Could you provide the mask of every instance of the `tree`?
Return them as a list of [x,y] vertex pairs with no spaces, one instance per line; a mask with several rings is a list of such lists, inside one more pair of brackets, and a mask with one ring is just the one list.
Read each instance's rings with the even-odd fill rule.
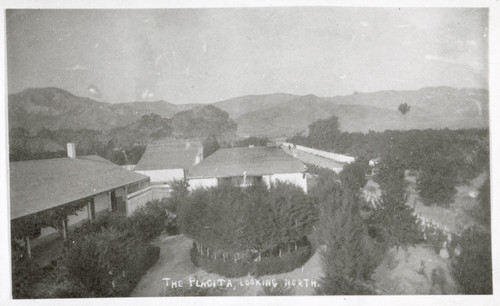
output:
[[374,179],[379,185],[382,191],[385,192],[386,196],[393,198],[397,201],[401,201],[405,199],[406,189],[408,183],[405,179],[405,171],[403,163],[399,158],[395,158],[387,157],[382,160],[379,164],[378,168],[379,170],[377,174]]
[[422,170],[417,180],[417,189],[421,198],[423,199],[424,204],[428,205],[435,204],[446,207],[452,202],[457,191],[455,187],[458,182],[457,173],[457,160],[450,156],[443,156],[439,154],[433,154],[428,157],[427,163],[422,166]]
[[327,119],[323,119],[316,121],[312,123],[308,126],[309,130],[308,138],[309,138],[310,145],[316,148],[327,150],[333,149],[333,145],[335,142],[335,140],[340,133],[340,124],[336,116],[332,116]]
[[340,180],[343,187],[349,189],[355,194],[359,193],[360,189],[364,187],[367,183],[366,174],[368,170],[368,161],[363,158],[358,158],[353,162],[344,166],[343,170],[340,173]]
[[350,192],[344,192],[338,185],[331,195],[330,199],[321,205],[320,222],[318,232],[318,239],[321,244],[325,244],[325,248],[321,250],[322,267],[324,276],[320,281],[320,286],[317,290],[318,294],[336,295],[367,294],[374,293],[367,283],[377,263],[371,258],[373,251],[373,245],[368,235],[367,230],[360,215],[360,206],[359,199]]
[[406,129],[406,124],[405,122],[406,114],[410,111],[411,107],[407,103],[403,103],[398,106],[398,108],[399,112],[403,115],[404,123],[404,129]]
[[405,249],[409,246],[413,246],[421,240],[422,236],[416,217],[413,213],[413,209],[405,204],[406,200],[406,196],[399,198],[399,194],[395,196],[383,193],[382,197],[369,220],[369,224],[370,234],[375,238],[382,241],[389,247],[396,246],[397,252],[401,246]]
[[207,157],[218,150],[220,148],[220,144],[218,143],[217,138],[215,135],[212,135],[208,137],[203,141],[203,158],[205,158]]
[[461,249],[461,253],[456,259],[453,265],[453,273],[461,287],[463,294],[492,294],[492,265],[491,242],[491,234],[480,232],[477,228],[473,227],[464,231],[461,236],[459,242]]

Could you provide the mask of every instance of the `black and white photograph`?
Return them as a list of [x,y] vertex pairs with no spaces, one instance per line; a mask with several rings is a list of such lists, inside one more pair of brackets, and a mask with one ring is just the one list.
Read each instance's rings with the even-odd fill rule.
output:
[[319,298],[363,299],[358,305],[369,303],[374,296],[426,298],[424,304],[495,304],[495,217],[493,151],[494,110],[499,95],[490,93],[498,84],[493,48],[499,37],[491,26],[499,8],[498,1],[474,1],[461,6],[448,2],[440,6],[425,5],[399,6],[395,1],[376,6],[365,2],[334,4],[222,4],[160,4],[149,7],[108,7],[43,5],[35,1],[4,7],[4,61],[5,87],[3,156],[5,188],[2,222],[5,276],[2,295],[10,302],[65,299],[65,303],[91,298],[144,298],[162,305],[192,297],[191,303],[202,304],[209,296],[214,304],[243,301],[294,304],[293,296],[310,303]]

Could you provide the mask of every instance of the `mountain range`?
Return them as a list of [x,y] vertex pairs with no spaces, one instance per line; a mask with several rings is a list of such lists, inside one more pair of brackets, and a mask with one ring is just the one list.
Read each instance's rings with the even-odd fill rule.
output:
[[[484,89],[458,89],[446,87],[429,87],[411,91],[382,91],[370,93],[356,93],[351,95],[330,97],[320,97],[313,95],[302,96],[283,93],[242,96],[210,104],[228,113],[237,124],[237,133],[241,136],[264,136],[269,137],[292,136],[298,133],[307,133],[307,126],[314,121],[334,115],[339,117],[341,131],[354,132],[382,131],[386,129],[467,128],[479,128],[488,127],[488,91]],[[186,104],[180,105],[164,101],[148,102],[106,103],[83,97],[79,97],[59,88],[31,88],[8,96],[8,108],[9,128],[20,127],[33,131],[44,128],[53,129],[87,129],[106,130],[131,124],[146,114],[154,113],[166,118],[170,118],[186,110],[197,109],[200,104]],[[404,118],[397,109],[401,103],[408,103],[412,108]]]

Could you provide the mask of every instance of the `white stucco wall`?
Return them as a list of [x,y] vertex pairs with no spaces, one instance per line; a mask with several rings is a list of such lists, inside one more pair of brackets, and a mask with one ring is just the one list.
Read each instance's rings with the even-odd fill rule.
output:
[[168,182],[176,180],[183,180],[184,178],[184,169],[166,169],[164,170],[136,170],[135,172],[145,175],[150,177],[152,183]]
[[189,179],[188,181],[189,187],[189,189],[192,190],[200,188],[205,188],[214,187],[218,185],[218,182],[216,178],[205,178],[201,179]]
[[282,182],[294,184],[299,187],[303,189],[306,194],[307,192],[307,181],[306,176],[302,173],[290,173],[286,174],[276,174],[263,176],[263,181],[267,184],[265,185],[270,186],[270,184],[278,182]]
[[103,193],[94,197],[95,213],[96,215],[104,211],[105,211],[109,210],[110,206],[110,199],[108,193]]
[[288,148],[293,148],[300,151],[319,156],[339,162],[346,163],[351,163],[355,161],[355,158],[350,156],[334,153],[303,146],[299,145],[295,145],[292,143],[284,142],[283,145],[284,146]]
[[144,206],[147,202],[151,202],[153,200],[151,187],[146,188],[128,195],[127,208],[127,216],[130,216],[133,212],[139,208]]
[[115,189],[115,196],[118,197],[122,197],[124,201],[126,198],[125,188],[124,187],[120,187],[120,188]]

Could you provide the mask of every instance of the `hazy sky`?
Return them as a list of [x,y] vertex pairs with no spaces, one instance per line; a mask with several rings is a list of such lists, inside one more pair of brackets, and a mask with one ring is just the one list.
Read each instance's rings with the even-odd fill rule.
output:
[[12,10],[7,12],[8,93],[15,93],[30,87],[59,87],[81,96],[85,96],[108,102],[119,102],[165,100],[175,103],[206,103],[243,95],[282,92],[304,95],[330,96],[381,90],[407,90],[430,86],[475,87],[488,88],[488,9],[343,8],[318,7],[310,8],[177,9],[163,10]]

